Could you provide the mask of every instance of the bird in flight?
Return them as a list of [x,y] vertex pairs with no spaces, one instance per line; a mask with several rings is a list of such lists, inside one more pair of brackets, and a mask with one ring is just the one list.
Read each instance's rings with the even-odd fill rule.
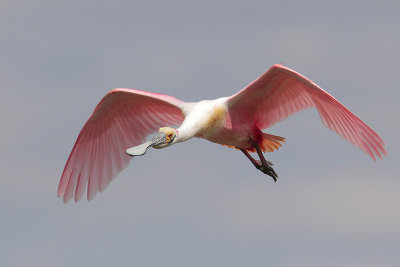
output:
[[[131,157],[143,155],[149,147],[158,149],[182,142],[194,137],[202,138],[241,151],[258,170],[272,177],[276,181],[278,177],[270,162],[265,159],[263,152],[271,152],[277,149],[285,142],[285,138],[261,131],[304,109],[313,107],[317,109],[323,124],[369,155],[373,160],[386,154],[384,141],[369,127],[332,96],[306,77],[280,64],[273,66],[266,72],[234,95],[213,100],[205,100],[197,102],[185,102],[171,96],[131,89],[118,88],[111,91],[101,100],[80,132],[63,171],[58,188],[58,197],[62,197],[65,203],[73,198],[78,202],[87,190],[87,197],[89,201],[99,192],[103,191],[117,174],[127,166]],[[147,136],[159,129],[151,141],[145,142]],[[260,159],[253,158],[250,152],[255,152]],[[179,124],[178,128],[169,127]]]

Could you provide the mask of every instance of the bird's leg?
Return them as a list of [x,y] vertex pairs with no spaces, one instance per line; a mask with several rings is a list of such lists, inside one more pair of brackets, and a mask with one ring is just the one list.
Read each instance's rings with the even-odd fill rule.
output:
[[265,159],[258,145],[255,146],[255,147],[259,156],[261,161],[255,159],[244,149],[239,148],[253,164],[257,169],[273,178],[276,183],[278,176],[272,167],[273,164],[270,162],[265,160]]
[[264,168],[263,168],[260,170],[264,172],[263,173],[267,174],[273,178],[276,183],[278,176],[272,167],[272,164],[264,158],[264,156],[258,144],[255,144],[254,146],[256,149],[258,155],[261,161]]

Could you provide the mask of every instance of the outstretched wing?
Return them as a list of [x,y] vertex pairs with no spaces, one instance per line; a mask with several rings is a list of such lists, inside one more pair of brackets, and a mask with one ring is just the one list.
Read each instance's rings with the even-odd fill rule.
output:
[[181,124],[184,118],[182,111],[183,101],[170,96],[131,89],[124,89],[118,88],[109,92],[100,102],[80,132],[63,171],[58,188],[58,197],[63,197],[64,202],[69,201],[75,193],[75,201],[79,201],[82,197],[87,186],[87,197],[90,201],[97,192],[104,190],[113,178],[128,165],[130,158],[125,152],[127,148],[138,145],[145,141],[146,136],[163,126]]
[[384,141],[370,128],[332,96],[310,80],[298,73],[288,68],[281,65],[274,65],[269,70],[236,94],[228,98],[229,111],[232,123],[241,123],[244,119],[252,121],[258,128],[263,129],[267,128],[295,113],[307,108],[314,107],[318,110],[322,123],[354,145],[360,148],[375,160],[375,156],[382,158],[382,154],[386,155],[385,147]]

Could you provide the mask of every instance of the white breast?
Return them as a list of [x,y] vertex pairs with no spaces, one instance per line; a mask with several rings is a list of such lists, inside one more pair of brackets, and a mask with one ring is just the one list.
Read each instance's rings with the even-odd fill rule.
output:
[[184,121],[178,129],[179,137],[178,143],[186,140],[195,136],[201,136],[205,138],[213,134],[213,133],[219,126],[225,122],[227,114],[226,98],[221,98],[213,100],[204,100],[196,103],[189,109]]

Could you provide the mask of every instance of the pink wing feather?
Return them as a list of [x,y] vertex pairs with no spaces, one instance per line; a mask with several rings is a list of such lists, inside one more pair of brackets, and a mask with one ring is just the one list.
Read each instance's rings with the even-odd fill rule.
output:
[[146,136],[163,126],[181,124],[184,118],[181,108],[184,102],[173,97],[165,95],[152,93],[131,89],[125,89],[117,88],[108,93],[100,102],[80,132],[63,171],[58,188],[58,197],[63,197],[64,202],[68,202],[75,195],[75,201],[79,201],[82,197],[87,186],[87,197],[90,201],[98,192],[102,192],[106,188],[113,178],[128,165],[130,158],[125,152],[127,148],[142,144],[145,140]]
[[352,144],[361,149],[375,160],[375,155],[382,159],[382,154],[386,155],[385,147],[384,141],[369,127],[364,123],[332,96],[310,80],[298,73],[288,68],[278,64],[273,66],[265,73],[246,87],[229,98],[229,112],[231,116],[232,123],[253,123],[260,129],[264,129],[269,127],[295,113],[307,108],[315,107],[318,111],[323,124],[343,137]]

